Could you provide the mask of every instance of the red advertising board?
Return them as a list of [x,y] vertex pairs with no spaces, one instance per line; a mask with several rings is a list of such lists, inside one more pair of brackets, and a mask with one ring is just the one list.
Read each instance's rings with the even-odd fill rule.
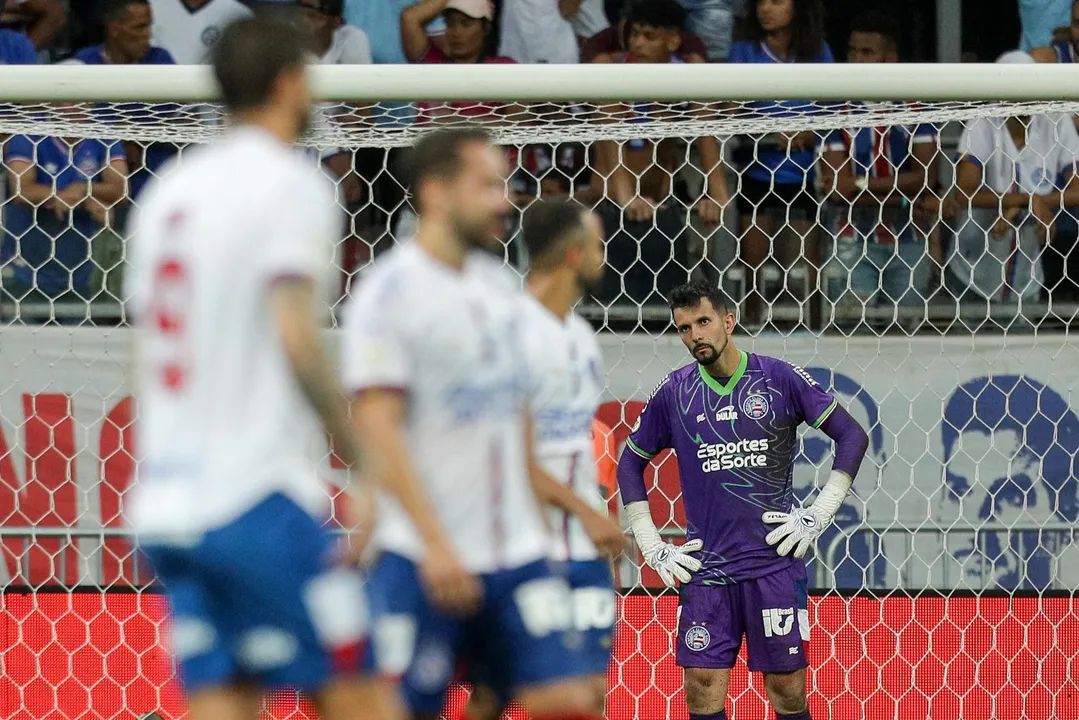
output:
[[[831,596],[812,599],[813,637],[809,645],[812,717],[845,720],[900,718],[947,720],[1002,717],[1032,720],[1074,720],[1079,717],[1079,598],[844,598]],[[3,593],[0,617],[0,717],[16,720],[134,719],[156,710],[164,718],[178,717],[183,708],[164,649],[164,602],[159,595],[122,592],[26,593]],[[634,595],[624,599],[622,625],[616,644],[608,709],[609,720],[687,720],[681,689],[681,674],[670,653],[675,611],[675,598]],[[732,675],[729,708],[739,718],[767,717],[760,678],[750,678],[741,664]],[[291,695],[272,699],[269,715],[284,720],[311,716]],[[463,694],[450,701],[459,706]]]

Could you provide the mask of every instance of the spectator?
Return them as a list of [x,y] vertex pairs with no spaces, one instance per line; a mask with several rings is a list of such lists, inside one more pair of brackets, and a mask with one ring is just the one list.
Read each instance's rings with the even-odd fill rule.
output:
[[208,64],[209,52],[216,44],[224,28],[237,19],[251,15],[251,10],[239,0],[150,0],[153,15],[152,38],[153,44],[168,50],[177,64],[186,65]]
[[37,53],[32,43],[26,35],[14,30],[0,28],[0,64],[11,65],[24,64],[37,64],[38,60]]
[[1028,52],[1051,43],[1055,29],[1069,24],[1069,14],[1072,10],[1072,0],[1018,0],[1021,31],[1019,49]]
[[[1054,299],[1074,301],[1079,298],[1079,254],[1076,249],[1079,238],[1079,209],[1069,207],[1067,212],[1059,216],[1053,235],[1052,247],[1057,251],[1044,255],[1043,262],[1047,286],[1052,289]],[[1049,46],[1035,48],[1029,52],[1039,63],[1078,63],[1077,50],[1079,46],[1079,0],[1070,1],[1071,23],[1054,34],[1053,41]],[[1073,122],[1079,130],[1079,115],[1073,115]]]
[[583,0],[502,0],[501,7],[499,53],[520,63],[542,63],[575,64],[579,59],[579,50],[575,32],[569,19],[577,14]]
[[[812,175],[817,137],[813,130],[793,134],[777,133],[760,138],[743,153],[738,206],[742,259],[747,268],[746,316],[749,324],[761,323],[763,298],[757,276],[769,258],[779,257],[782,275],[787,275],[804,248],[810,292],[816,287],[819,264],[819,248],[814,230],[818,206],[814,191]],[[756,0],[755,10],[748,18],[748,41],[735,43],[728,58],[729,63],[833,62],[832,54],[824,39],[823,9],[820,0]],[[811,104],[782,101],[750,102],[748,109],[761,114],[792,118],[815,110]],[[784,224],[789,222],[798,236],[789,251],[776,256],[771,252],[772,238],[776,237],[774,215],[780,216]],[[810,303],[811,312],[818,310],[818,303]]]
[[[1032,117],[980,118],[969,122],[958,142],[959,159],[956,170],[956,202],[964,209],[958,225],[955,251],[949,259],[949,268],[963,284],[963,297],[975,297],[994,304],[1037,300],[1043,288],[1042,249],[1050,239],[1059,208],[1079,205],[1079,183],[1074,172],[1079,161],[1079,133],[1065,115],[1041,115]],[[1036,62],[1027,54],[1016,50],[1001,57],[999,63],[1020,64]]]
[[[349,25],[357,27],[365,32],[370,42],[372,59],[375,64],[404,64],[410,62],[405,52],[401,29],[401,20],[403,12],[414,3],[414,0],[344,0],[344,21]],[[430,37],[441,36],[445,31],[445,24],[441,16],[437,16],[426,28],[426,34]]]
[[[492,36],[494,8],[490,0],[423,0],[403,10],[400,20],[400,34],[407,61],[438,64],[449,63],[496,63],[515,62],[511,59],[497,56],[492,52],[493,42]],[[444,48],[432,42],[427,27],[440,16],[444,19],[446,27]]]
[[[608,272],[598,297],[609,303],[625,292],[633,303],[663,302],[667,291],[684,281],[709,253],[702,243],[697,243],[691,257],[687,232],[687,217],[681,201],[673,195],[673,175],[682,169],[687,153],[676,139],[657,141],[634,139],[621,144],[617,141],[602,141],[595,144],[597,171],[606,176],[610,203],[600,205],[600,213],[612,234],[608,244],[608,259],[615,272]],[[630,28],[629,52],[618,56],[597,58],[597,62],[658,63],[681,63],[686,61],[675,54],[681,44],[685,12],[676,0],[652,0],[634,5],[627,18]],[[694,141],[706,179],[705,189],[694,207],[706,225],[715,226],[722,220],[722,208],[729,200],[718,143],[714,137],[706,136]],[[701,109],[636,103],[600,108],[604,117],[641,123],[660,122]]]
[[[633,10],[634,4],[627,6],[617,23],[591,36],[582,43],[580,55],[582,63],[610,62],[625,55],[629,46],[631,28],[626,19]],[[708,50],[704,42],[691,32],[684,31],[681,33],[682,43],[673,54],[686,62],[704,62],[707,58]],[[635,0],[636,4],[648,0]]]
[[698,36],[707,44],[707,59],[712,62],[725,61],[731,48],[735,19],[735,4],[741,5],[740,0],[680,0],[687,11],[687,30]]
[[[911,127],[891,126],[835,131],[827,138],[821,163],[822,187],[832,191],[827,207],[828,228],[836,243],[836,259],[849,274],[849,290],[864,304],[923,305],[927,296],[929,267],[926,236],[915,226],[914,208],[920,196],[938,173],[939,133],[931,124]],[[896,24],[885,16],[872,14],[858,18],[852,23],[847,60],[851,63],[898,62],[898,47],[891,30]],[[851,103],[847,110],[856,115],[860,108],[881,108],[864,103]],[[939,264],[943,258],[938,246],[932,254]],[[831,288],[830,299],[835,300],[842,294]]]
[[[495,55],[491,52],[492,36],[493,7],[490,0],[423,0],[405,10],[401,17],[401,34],[406,54],[410,61],[429,64],[514,63],[512,59]],[[453,101],[441,103],[419,103],[420,117],[426,121],[435,118],[450,119],[468,116],[476,119],[514,112],[515,109],[496,103],[485,103]],[[432,42],[424,28],[438,15],[443,15],[446,23],[444,50]]]
[[151,45],[151,32],[153,18],[150,0],[105,0],[104,12],[106,32],[105,43],[82,49],[73,58],[84,64],[174,64],[173,58],[167,50]]
[[[96,294],[91,282],[94,274],[90,246],[106,228],[111,227],[111,211],[125,200],[127,167],[122,145],[115,141],[37,136],[14,136],[8,140],[5,154],[10,200],[5,210],[5,231],[0,258],[4,296],[17,301],[70,298],[86,301]],[[72,108],[73,104],[65,104],[61,109]]]
[[[82,49],[75,54],[74,60],[89,65],[124,64],[170,65],[175,63],[167,50],[151,45],[151,32],[153,17],[150,0],[106,0],[104,8],[106,38],[103,44]],[[175,145],[168,143],[141,144],[127,141],[124,146],[130,177],[130,191],[132,200],[137,197],[155,172],[176,153]],[[149,106],[137,104],[126,104],[105,109],[107,120],[148,121],[173,110],[172,106]]]
[[61,32],[67,26],[67,16],[59,0],[0,0],[0,24],[5,28],[18,30],[24,32],[38,51],[50,49],[57,40]]
[[1058,39],[1054,37],[1052,44],[1033,48],[1029,50],[1031,56],[1039,63],[1074,63],[1078,61],[1076,49],[1079,44],[1079,0],[1069,0],[1071,13],[1070,22],[1065,25],[1068,32],[1068,37]]
[[311,39],[311,49],[321,64],[372,64],[371,46],[367,34],[360,28],[343,24],[343,0],[298,0],[298,4],[302,11],[302,18]]
[[600,200],[598,184],[592,182],[592,173],[588,165],[588,150],[583,144],[564,142],[557,145],[536,144],[510,150],[509,161],[512,172],[509,184],[511,200],[516,207],[523,211],[535,198],[554,199],[572,197],[582,204],[590,207]]
[[[567,17],[577,37],[579,47],[585,41],[609,27],[610,23],[606,14],[603,0],[581,0],[575,13]],[[582,57],[580,62],[586,62]]]

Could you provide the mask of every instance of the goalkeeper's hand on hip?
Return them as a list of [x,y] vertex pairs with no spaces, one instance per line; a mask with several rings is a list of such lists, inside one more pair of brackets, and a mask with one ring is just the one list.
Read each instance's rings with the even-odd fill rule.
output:
[[768,534],[765,539],[768,544],[774,546],[778,544],[777,553],[782,556],[790,555],[793,548],[793,558],[803,558],[808,550],[832,523],[837,512],[850,489],[852,481],[845,473],[833,469],[828,480],[813,504],[807,508],[796,508],[789,512],[768,511],[763,514],[762,521],[767,525],[780,525]]
[[702,566],[701,561],[690,554],[699,551],[703,545],[701,539],[693,539],[680,546],[670,543],[662,542],[648,550],[641,548],[646,564],[656,571],[666,586],[672,588],[676,587],[676,581],[684,584],[690,582],[693,572],[699,571]]
[[780,525],[764,538],[768,544],[774,546],[778,544],[777,553],[782,556],[789,555],[794,548],[793,557],[801,559],[832,522],[832,518],[819,513],[811,508],[796,508],[789,513],[772,511],[763,513],[762,519],[765,524]]
[[703,543],[700,539],[691,540],[680,546],[663,541],[651,518],[647,502],[637,502],[626,505],[626,514],[633,530],[634,539],[641,552],[646,564],[656,572],[667,587],[675,588],[678,582],[689,583],[693,573],[702,567],[701,561],[690,554],[702,549]]

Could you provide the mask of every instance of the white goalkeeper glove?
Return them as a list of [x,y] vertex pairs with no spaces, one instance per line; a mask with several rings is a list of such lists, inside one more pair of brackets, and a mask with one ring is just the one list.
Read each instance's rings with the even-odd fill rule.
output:
[[625,510],[632,529],[635,541],[642,554],[647,565],[655,570],[667,587],[676,588],[676,580],[687,584],[691,579],[691,574],[702,567],[701,561],[689,554],[700,550],[704,544],[700,539],[691,540],[680,546],[663,541],[651,518],[649,507],[645,500],[626,505]]
[[790,513],[770,511],[763,514],[762,519],[764,523],[781,526],[769,532],[765,539],[768,544],[773,546],[778,543],[777,553],[782,556],[788,555],[794,547],[793,558],[803,558],[810,546],[814,544],[828,526],[832,523],[836,513],[849,492],[853,480],[844,473],[833,470],[828,480],[815,501],[809,508],[795,508]]

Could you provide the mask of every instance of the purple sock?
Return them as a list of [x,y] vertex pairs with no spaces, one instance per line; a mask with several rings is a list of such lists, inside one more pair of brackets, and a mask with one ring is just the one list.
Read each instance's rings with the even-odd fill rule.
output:
[[689,716],[690,720],[728,720],[728,717],[724,709],[717,713],[709,714],[700,714],[690,713]]
[[792,714],[781,714],[777,712],[776,715],[777,720],[811,720],[810,714],[808,708],[805,711]]

